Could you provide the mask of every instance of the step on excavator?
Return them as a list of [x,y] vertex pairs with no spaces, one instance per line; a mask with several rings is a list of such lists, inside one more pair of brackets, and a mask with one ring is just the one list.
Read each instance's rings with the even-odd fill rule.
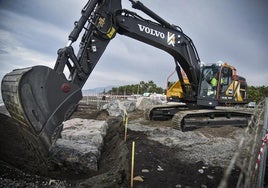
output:
[[[45,160],[48,155],[52,145],[60,135],[62,128],[62,122],[68,119],[76,109],[79,101],[82,97],[81,90],[109,43],[117,34],[124,35],[165,51],[173,57],[177,73],[180,81],[179,82],[181,92],[181,96],[171,96],[172,100],[178,100],[186,104],[182,111],[178,105],[157,107],[151,109],[148,114],[150,120],[159,116],[164,117],[171,116],[176,123],[174,126],[182,130],[186,122],[190,123],[196,119],[205,117],[216,122],[217,118],[225,118],[224,122],[232,123],[245,122],[249,118],[250,114],[236,111],[214,108],[222,104],[233,104],[246,102],[246,83],[245,79],[237,75],[233,67],[226,64],[221,65],[201,66],[200,60],[196,49],[191,39],[184,33],[180,27],[169,23],[155,13],[139,1],[133,0],[129,0],[132,4],[133,8],[141,11],[148,15],[152,19],[148,20],[140,16],[136,13],[122,8],[121,0],[89,0],[82,10],[80,19],[75,24],[74,28],[69,35],[67,45],[59,50],[54,69],[40,65],[21,69],[17,69],[5,75],[2,81],[2,97],[6,107],[12,117],[20,126],[21,133],[24,140],[35,155]],[[72,45],[78,38],[80,34],[82,35],[78,51],[76,54]],[[182,79],[181,68],[187,76],[187,82]],[[67,79],[64,71],[69,70],[69,75]],[[215,75],[213,86],[211,79]]]

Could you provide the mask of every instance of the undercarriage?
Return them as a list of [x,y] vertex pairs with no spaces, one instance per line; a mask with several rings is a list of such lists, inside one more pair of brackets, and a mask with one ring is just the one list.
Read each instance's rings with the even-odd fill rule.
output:
[[214,109],[192,109],[188,108],[185,104],[181,103],[182,104],[161,105],[155,106],[147,110],[145,114],[145,118],[151,120],[168,120],[172,119],[173,128],[183,131],[185,131],[206,126],[214,127],[225,126],[236,126],[243,127],[247,126],[250,120],[253,113],[250,109],[230,107],[217,107]]

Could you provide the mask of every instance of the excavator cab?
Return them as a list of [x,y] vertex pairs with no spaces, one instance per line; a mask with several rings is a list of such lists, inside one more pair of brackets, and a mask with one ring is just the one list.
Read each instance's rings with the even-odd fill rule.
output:
[[203,65],[201,71],[201,76],[200,83],[198,99],[198,105],[203,106],[209,106],[214,107],[218,105],[217,102],[216,98],[217,94],[217,87],[219,83],[219,77],[220,65],[214,64],[212,65]]
[[197,105],[201,106],[210,107],[214,108],[214,107],[228,104],[232,105],[238,104],[242,104],[246,103],[246,89],[247,85],[246,80],[242,77],[236,75],[236,69],[232,66],[225,63],[222,64],[203,65],[201,69],[201,76],[199,90],[198,92]]

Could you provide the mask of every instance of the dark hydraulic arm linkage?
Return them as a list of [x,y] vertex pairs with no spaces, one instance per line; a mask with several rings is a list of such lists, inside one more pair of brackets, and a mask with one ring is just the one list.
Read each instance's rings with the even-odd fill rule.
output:
[[[82,11],[82,16],[76,24],[74,29],[69,36],[69,41],[66,47],[58,51],[58,58],[54,69],[58,72],[62,73],[66,64],[69,70],[72,82],[82,87],[85,82],[99,60],[109,42],[115,35],[117,33],[128,36],[135,39],[163,50],[171,54],[180,65],[186,73],[189,79],[192,84],[193,96],[186,96],[190,100],[195,100],[196,96],[200,72],[199,67],[199,63],[200,61],[194,45],[190,38],[177,26],[172,25],[145,6],[139,1],[130,0],[134,8],[142,11],[157,22],[153,22],[142,18],[135,13],[121,8],[121,0],[108,0],[104,1],[92,0],[85,7]],[[85,28],[85,32],[82,39],[77,57],[71,45],[78,37],[83,28]]]

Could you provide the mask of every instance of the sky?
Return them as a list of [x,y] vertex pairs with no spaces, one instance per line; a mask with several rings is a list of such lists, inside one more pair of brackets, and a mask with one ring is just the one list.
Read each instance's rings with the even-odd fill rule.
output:
[[[220,61],[228,63],[236,67],[238,74],[246,78],[249,85],[257,86],[268,85],[268,15],[268,0],[164,0],[141,0],[141,2],[167,21],[172,24],[180,26],[186,35],[192,39],[202,62],[209,64]],[[53,68],[57,57],[57,50],[67,44],[69,33],[73,30],[74,21],[79,20],[81,10],[88,0],[47,0],[43,1],[29,0],[0,0],[0,80],[7,73],[15,69],[38,65],[44,65]],[[165,87],[168,75],[175,69],[173,57],[163,51],[133,39],[117,34],[115,38],[111,41],[86,83],[83,89],[89,89],[108,86],[118,86],[130,84],[137,84],[141,81],[153,80],[158,86]],[[147,18],[142,12],[131,8],[131,3],[127,0],[122,0],[123,7]],[[76,53],[78,50],[79,40],[74,45]]]

